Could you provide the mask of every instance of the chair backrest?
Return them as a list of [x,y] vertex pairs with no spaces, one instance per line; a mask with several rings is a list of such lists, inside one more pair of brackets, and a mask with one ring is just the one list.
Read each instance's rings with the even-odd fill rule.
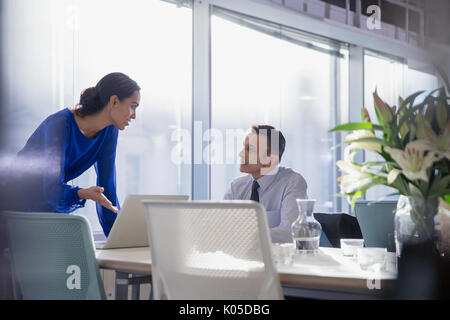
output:
[[[322,234],[326,234],[330,244],[330,247],[340,248],[340,239],[346,238],[359,239],[363,238],[360,227],[356,218],[346,213],[341,213],[330,212],[326,213],[314,213],[314,217],[319,221],[322,227]],[[327,245],[319,244],[322,246],[329,246]]]
[[279,278],[273,262],[270,237],[264,209],[260,204],[252,201],[232,201],[215,202],[207,201],[194,201],[181,203],[153,201],[142,201],[147,209],[147,225],[151,244],[152,270],[154,297],[158,299],[279,299],[283,298]]
[[18,212],[4,212],[13,275],[15,299],[68,299],[72,300],[85,299],[93,300],[106,299],[104,288],[97,265],[90,226],[85,218],[81,216],[52,213],[46,213],[34,212],[30,213]]
[[367,247],[382,247],[387,248],[388,251],[395,252],[394,229],[394,218],[397,205],[397,201],[381,201],[377,202],[371,201],[357,201],[355,205],[355,214],[362,232],[364,240],[364,245]]

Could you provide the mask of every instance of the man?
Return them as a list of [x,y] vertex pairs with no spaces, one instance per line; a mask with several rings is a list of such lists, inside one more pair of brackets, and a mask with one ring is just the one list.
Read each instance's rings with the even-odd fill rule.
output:
[[243,149],[239,154],[241,160],[240,171],[248,174],[236,179],[231,183],[231,187],[225,196],[224,200],[252,200],[260,202],[266,210],[268,224],[271,234],[272,242],[279,243],[292,242],[291,225],[298,216],[298,210],[296,199],[307,199],[307,184],[303,176],[289,168],[279,166],[286,144],[285,139],[280,131],[269,125],[256,125],[251,127],[250,131],[245,140]]

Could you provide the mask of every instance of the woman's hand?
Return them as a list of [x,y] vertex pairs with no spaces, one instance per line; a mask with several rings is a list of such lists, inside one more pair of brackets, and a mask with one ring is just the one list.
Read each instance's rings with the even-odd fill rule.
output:
[[77,193],[79,198],[82,199],[89,199],[94,201],[100,205],[116,213],[120,212],[119,211],[118,208],[112,205],[111,201],[109,201],[103,193],[105,188],[97,186],[94,186],[89,188],[83,189],[79,189]]

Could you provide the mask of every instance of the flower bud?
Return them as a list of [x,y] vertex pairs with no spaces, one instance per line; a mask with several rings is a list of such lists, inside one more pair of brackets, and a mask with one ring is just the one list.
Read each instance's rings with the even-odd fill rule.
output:
[[378,119],[380,122],[380,124],[389,124],[393,119],[393,115],[392,111],[386,103],[384,103],[378,95],[376,91],[373,93],[374,99],[374,101],[375,109],[377,113]]

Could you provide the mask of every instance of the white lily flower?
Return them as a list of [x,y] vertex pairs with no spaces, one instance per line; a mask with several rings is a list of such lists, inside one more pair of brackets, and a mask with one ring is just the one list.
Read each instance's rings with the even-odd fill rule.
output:
[[396,179],[398,175],[402,173],[401,170],[396,169],[392,169],[389,173],[387,177],[387,182],[388,184],[392,184]]
[[[353,142],[349,145],[353,149],[362,149],[373,152],[380,153],[381,153],[381,143],[377,142]],[[346,143],[347,142],[354,140],[365,138],[376,138],[376,137],[373,131],[367,130],[354,130],[352,133],[347,135],[345,139]]]
[[369,171],[362,167],[356,165],[350,162],[341,160],[336,163],[341,170],[345,174],[340,177],[341,189],[345,194],[354,192],[366,186],[372,182],[373,176]]
[[444,157],[450,160],[450,126],[449,124],[441,135],[436,135],[431,129],[427,131],[427,136],[423,139],[414,141],[422,148],[433,152],[437,154],[441,157]]
[[[407,144],[404,150],[389,147],[385,147],[385,151],[390,154],[393,159],[398,163],[401,168],[401,173],[406,176],[410,180],[415,180],[420,179],[428,183],[428,178],[426,171],[434,162],[440,160],[441,158],[436,152],[430,151],[423,140],[417,140]],[[397,171],[394,171],[389,179],[392,183],[398,175]],[[428,151],[428,154],[424,154]]]
[[357,153],[357,150],[354,149],[352,145],[349,145],[345,147],[344,152],[344,160],[345,162],[354,163],[354,158]]

